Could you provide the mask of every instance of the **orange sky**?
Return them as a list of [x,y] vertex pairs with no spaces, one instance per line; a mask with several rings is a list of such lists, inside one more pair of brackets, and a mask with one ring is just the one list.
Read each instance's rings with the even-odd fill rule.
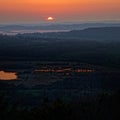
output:
[[34,23],[35,22],[43,22],[45,21],[47,17],[51,16],[54,17],[56,22],[66,22],[79,21],[77,22],[86,21],[109,21],[113,20],[114,21],[120,21],[120,0],[59,0],[61,1],[55,0],[0,0],[0,23],[12,23],[16,22],[17,23],[30,22]]

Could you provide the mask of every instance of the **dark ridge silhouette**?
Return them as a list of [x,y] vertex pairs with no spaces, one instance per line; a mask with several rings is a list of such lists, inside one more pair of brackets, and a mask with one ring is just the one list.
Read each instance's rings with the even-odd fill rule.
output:
[[28,60],[54,61],[77,61],[81,62],[94,64],[106,66],[116,67],[120,68],[120,27],[105,27],[103,28],[90,28],[83,30],[72,31],[70,32],[46,33],[40,34],[42,33],[24,34],[20,34],[13,36],[4,35],[0,34],[0,60],[21,60],[19,61]]
[[36,120],[34,119],[41,120],[50,120],[48,119],[57,120],[55,119],[62,120],[85,120],[107,120],[105,119],[114,120],[112,119],[116,120],[120,119],[120,110],[119,112],[120,106],[120,91],[117,92],[111,95],[107,95],[103,94],[103,95],[97,97],[95,101],[87,102],[82,102],[76,103],[74,102],[66,103],[62,100],[58,98],[52,103],[48,100],[50,99],[46,97],[42,99],[42,104],[40,105],[39,103],[37,107],[27,107],[16,104],[11,105],[6,99],[3,95],[0,95],[0,119],[9,120],[7,119],[18,120],[24,119],[27,120]]

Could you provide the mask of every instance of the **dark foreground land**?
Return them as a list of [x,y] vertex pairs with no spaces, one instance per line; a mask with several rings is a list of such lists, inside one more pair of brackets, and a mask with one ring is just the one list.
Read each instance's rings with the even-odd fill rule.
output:
[[[20,34],[13,36],[4,35],[0,34],[0,102],[0,116],[1,120],[10,120],[8,119],[17,120],[50,120],[48,119],[57,120],[112,120],[116,120],[120,119],[120,52],[120,27],[109,27],[107,28],[91,28],[83,30],[74,31],[68,32],[50,33],[46,33]],[[4,79],[4,74],[10,75],[14,73],[14,78],[7,80]]]
[[1,110],[0,116],[2,120],[6,120],[10,119],[17,120],[15,119],[21,120],[25,119],[26,120],[32,120],[36,119],[41,120],[46,120],[50,119],[54,120],[58,119],[59,120],[63,119],[64,120],[80,120],[78,119],[85,120],[104,120],[108,119],[112,120],[116,120],[119,115],[119,110],[120,105],[119,100],[120,94],[119,90],[120,82],[120,72],[118,68],[110,68],[76,62],[43,62],[33,61],[35,62],[27,61],[17,61],[11,62],[1,61],[0,65],[1,69],[7,72],[15,72],[17,76],[18,76],[16,80],[0,80],[0,112]]
[[3,120],[17,120],[36,120],[34,119],[41,120],[50,120],[48,119],[57,120],[55,119],[62,120],[116,120],[120,119],[120,110],[119,112],[120,106],[120,93],[119,91],[114,94],[107,96],[108,95],[103,95],[100,97],[98,97],[95,101],[87,102],[81,102],[77,103],[73,102],[70,103],[70,102],[65,103],[63,100],[59,99],[58,98],[55,102],[51,103],[48,98],[44,98],[42,104],[37,106],[38,107],[33,107],[29,108],[24,106],[25,107],[18,106],[18,104],[11,105],[6,100],[4,96],[0,96],[0,118]]

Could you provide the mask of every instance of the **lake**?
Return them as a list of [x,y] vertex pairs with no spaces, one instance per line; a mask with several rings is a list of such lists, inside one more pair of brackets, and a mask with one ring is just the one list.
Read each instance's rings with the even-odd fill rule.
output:
[[16,80],[17,78],[17,74],[14,72],[10,72],[0,71],[0,80]]

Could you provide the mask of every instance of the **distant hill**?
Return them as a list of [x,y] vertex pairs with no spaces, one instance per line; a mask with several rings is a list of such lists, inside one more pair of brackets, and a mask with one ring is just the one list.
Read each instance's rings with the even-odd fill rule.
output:
[[22,24],[18,25],[12,24],[14,25],[0,25],[0,31],[15,30],[81,30],[86,28],[97,27],[116,27],[120,26],[120,23],[81,23],[83,24],[75,23],[71,23],[67,24],[63,23],[59,24],[55,23],[57,24],[39,24],[33,25],[35,24],[26,25]]
[[0,60],[28,60],[49,61],[78,61],[80,62],[94,64],[108,66],[119,67],[120,69],[120,27],[105,27],[101,28],[89,28],[82,30],[75,30],[68,32],[45,33],[39,33],[19,34],[11,36],[7,35],[0,35]]
[[45,33],[30,33],[30,34],[28,33],[20,35],[21,36],[35,38],[57,38],[61,39],[59,38],[66,39],[73,39],[84,40],[88,40],[103,41],[107,41],[105,40],[109,41],[114,40],[112,41],[118,40],[119,42],[120,38],[120,27],[102,27],[98,28],[87,28],[83,30],[73,30],[69,32],[61,32]]

